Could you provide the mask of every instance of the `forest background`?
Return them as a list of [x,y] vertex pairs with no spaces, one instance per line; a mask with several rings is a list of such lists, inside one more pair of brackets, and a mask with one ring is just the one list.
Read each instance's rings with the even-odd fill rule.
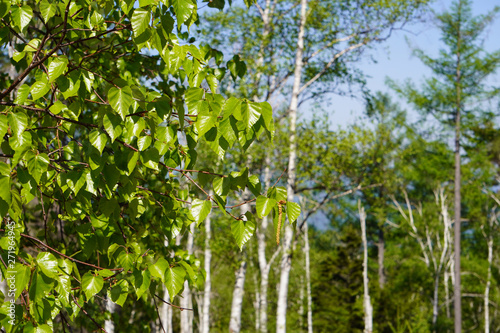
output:
[[[500,58],[492,32],[499,9],[491,4],[478,16],[471,1],[460,0],[440,6],[428,1],[262,1],[241,3],[173,1],[106,1],[96,2],[46,1],[0,2],[3,76],[1,110],[2,157],[0,211],[2,218],[2,277],[8,277],[9,250],[15,252],[15,325],[9,324],[9,287],[3,280],[0,320],[6,332],[99,331],[205,332],[499,332],[500,264],[498,257],[498,165],[500,158],[498,69]],[[433,26],[439,51],[398,44],[398,49],[409,49],[427,70],[405,69],[381,91],[381,80],[371,84],[365,67],[376,60],[386,61],[385,47],[405,31],[419,32]],[[344,101],[348,96],[364,106],[362,120],[336,127],[352,107]],[[8,225],[15,225],[15,246],[9,244]]]

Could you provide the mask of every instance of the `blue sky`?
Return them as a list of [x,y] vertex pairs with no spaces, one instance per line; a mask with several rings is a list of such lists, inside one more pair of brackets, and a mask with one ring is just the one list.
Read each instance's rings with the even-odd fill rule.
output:
[[[431,22],[420,24],[415,24],[407,28],[408,31],[397,31],[388,41],[370,52],[378,63],[373,63],[366,60],[359,63],[359,67],[368,77],[367,82],[370,90],[388,92],[395,97],[394,93],[384,84],[387,77],[401,83],[410,77],[414,83],[420,84],[425,77],[429,77],[431,73],[412,53],[410,45],[423,49],[429,55],[436,55],[441,46],[440,39],[440,32]],[[343,127],[349,124],[364,122],[362,118],[364,107],[362,101],[346,97],[333,96],[329,105],[323,105],[324,109],[329,112],[333,127],[339,126]],[[500,14],[495,21],[487,30],[485,48],[488,52],[500,48],[500,39],[498,35],[500,31]],[[472,2],[473,15],[486,14],[493,8],[500,5],[500,0],[476,0]],[[432,8],[438,13],[450,8],[452,0],[438,0],[433,3]],[[498,74],[491,80],[498,86],[500,82],[500,75]],[[409,112],[410,119],[415,118],[415,113]]]

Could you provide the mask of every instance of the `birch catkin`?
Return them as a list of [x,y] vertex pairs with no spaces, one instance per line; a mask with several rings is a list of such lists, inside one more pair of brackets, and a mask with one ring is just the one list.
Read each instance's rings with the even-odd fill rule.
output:
[[283,215],[282,206],[287,202],[284,200],[282,200],[278,202],[278,223],[276,233],[276,241],[278,246],[280,242],[280,233],[282,222],[282,213]]

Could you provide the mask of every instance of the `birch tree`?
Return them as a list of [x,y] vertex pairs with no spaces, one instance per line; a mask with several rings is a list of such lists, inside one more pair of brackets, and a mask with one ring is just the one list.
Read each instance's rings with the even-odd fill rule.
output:
[[210,309],[212,284],[211,277],[211,257],[212,259],[211,242],[212,234],[211,227],[212,219],[210,213],[205,220],[205,225],[204,223],[205,231],[204,265],[205,275],[205,281],[204,286],[202,307],[201,316],[202,314],[201,323],[201,333],[209,333],[210,329]]
[[[441,276],[451,257],[451,220],[449,216],[447,198],[444,187],[439,186],[434,192],[435,202],[439,209],[440,216],[436,217],[441,221],[435,228],[432,221],[426,221],[426,217],[424,217],[424,204],[420,202],[416,204],[411,204],[407,191],[403,188],[404,202],[404,207],[398,202],[394,196],[391,196],[392,201],[400,214],[409,227],[409,235],[416,240],[421,251],[426,266],[431,270],[433,279],[433,288],[431,300],[432,306],[432,326],[436,325],[439,313],[439,295]],[[417,213],[421,226],[419,227],[416,222],[415,210]]]
[[366,232],[366,214],[364,208],[361,204],[361,200],[358,200],[358,205],[359,215],[361,227],[361,233],[363,249],[363,289],[364,293],[363,300],[364,317],[365,325],[364,332],[369,333],[373,332],[373,309],[369,292],[368,262],[368,248]]

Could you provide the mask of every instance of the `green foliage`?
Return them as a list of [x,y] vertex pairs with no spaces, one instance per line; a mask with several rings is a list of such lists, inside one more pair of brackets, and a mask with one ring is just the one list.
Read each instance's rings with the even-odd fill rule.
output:
[[[0,202],[1,232],[7,234],[11,223],[15,242],[16,299],[24,300],[15,309],[26,313],[17,316],[15,325],[10,325],[3,307],[0,320],[8,332],[59,331],[66,320],[91,330],[102,324],[105,317],[101,300],[104,296],[128,311],[135,307],[146,310],[140,314],[147,323],[157,317],[151,298],[165,287],[172,298],[182,291],[185,280],[194,286],[202,283],[203,275],[198,261],[182,253],[172,242],[178,235],[186,232],[191,223],[201,224],[211,211],[213,205],[232,218],[231,233],[240,248],[249,240],[256,227],[254,216],[249,213],[245,222],[225,207],[235,191],[249,189],[256,197],[261,194],[260,180],[245,169],[226,175],[211,171],[203,173],[211,181],[202,178],[198,165],[205,163],[214,165],[216,159],[224,159],[229,149],[236,146],[244,151],[264,133],[271,139],[275,136],[271,105],[232,97],[228,99],[217,92],[220,80],[228,73],[237,81],[245,75],[247,65],[236,56],[224,66],[221,52],[203,43],[195,43],[190,34],[193,23],[198,23],[197,4],[193,1],[58,1],[17,2],[1,1],[0,15],[4,24],[0,29],[2,54],[12,47],[13,55],[8,66],[18,75],[0,81],[0,141],[3,159],[0,170]],[[200,143],[214,152],[214,159],[204,161],[199,155]],[[1,240],[2,258],[7,262],[9,242]],[[7,267],[1,265],[2,277],[8,277]],[[224,8],[224,1],[219,1],[210,7]],[[32,250],[33,243],[42,250]]]

